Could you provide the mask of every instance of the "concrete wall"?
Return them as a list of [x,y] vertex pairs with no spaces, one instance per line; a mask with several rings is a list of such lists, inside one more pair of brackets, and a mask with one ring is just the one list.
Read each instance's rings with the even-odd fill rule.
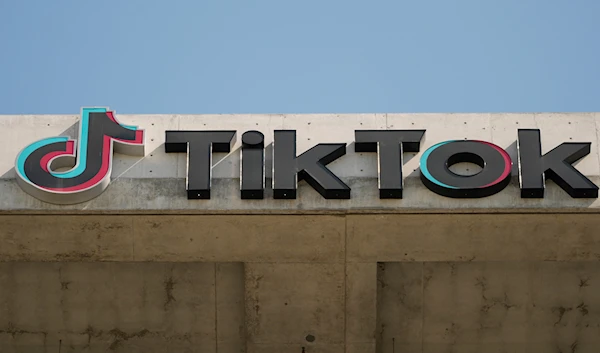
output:
[[377,352],[509,352],[597,352],[600,345],[600,312],[599,285],[597,279],[600,274],[600,266],[595,262],[581,262],[575,263],[553,262],[426,262],[422,263],[386,263],[379,266],[378,289]]
[[[82,204],[69,206],[47,205],[22,192],[15,182],[14,159],[21,148],[38,139],[65,134],[76,138],[78,116],[0,116],[0,138],[6,141],[0,169],[0,352],[54,352],[351,353],[444,353],[557,352],[597,353],[600,341],[600,224],[598,199],[573,199],[549,181],[546,199],[521,200],[516,180],[504,191],[487,199],[461,200],[443,198],[424,188],[418,178],[418,155],[406,158],[404,200],[378,199],[376,154],[355,154],[349,144],[347,156],[331,164],[331,169],[352,187],[352,200],[326,200],[302,182],[296,200],[273,200],[269,187],[265,201],[239,199],[239,139],[232,154],[215,158],[213,200],[187,200],[185,194],[185,155],[165,155],[163,146],[165,129],[257,129],[264,132],[269,144],[274,129],[297,129],[299,153],[321,142],[352,142],[354,129],[427,129],[424,148],[447,139],[485,139],[506,148],[516,162],[516,128],[540,128],[544,153],[564,141],[592,142],[592,151],[576,167],[595,182],[600,183],[598,131],[600,114],[413,114],[209,116],[119,116],[120,121],[147,129],[147,151],[145,158],[116,155],[112,183],[100,197]],[[267,177],[271,168],[268,145]]]
[[[600,113],[530,114],[419,114],[269,115],[121,115],[117,113],[117,117],[122,123],[139,126],[146,130],[146,156],[142,158],[116,154],[113,167],[113,182],[104,193],[92,201],[73,206],[57,206],[45,204],[24,193],[14,181],[14,161],[19,151],[32,142],[42,138],[62,135],[77,137],[79,116],[0,116],[0,138],[6,142],[0,164],[0,212],[47,212],[99,213],[114,212],[153,213],[157,212],[218,214],[279,213],[310,213],[321,212],[338,213],[379,212],[390,213],[423,212],[493,212],[497,211],[548,212],[598,212],[600,202],[596,199],[573,199],[550,181],[545,199],[521,199],[518,187],[516,141],[518,128],[537,128],[541,130],[542,148],[544,153],[564,142],[592,142],[592,152],[575,166],[596,184],[600,184],[600,145],[597,138],[600,121]],[[375,153],[354,153],[354,131],[360,129],[427,129],[422,151],[438,142],[457,139],[478,139],[492,142],[507,150],[513,160],[513,184],[500,193],[485,199],[455,200],[436,195],[424,187],[418,178],[419,154],[406,154],[404,167],[405,183],[404,199],[400,200],[379,200],[377,186],[377,157]],[[347,155],[330,164],[330,169],[352,188],[352,198],[348,200],[326,200],[303,181],[299,185],[298,200],[273,200],[271,189],[267,187],[265,200],[241,200],[239,189],[239,151],[242,133],[253,129],[262,131],[266,139],[266,175],[270,186],[273,129],[293,129],[297,131],[297,152],[301,153],[319,143],[348,143]],[[231,154],[215,154],[214,159],[212,200],[187,200],[185,190],[186,154],[165,154],[164,149],[165,129],[194,130],[238,130],[237,141]]]
[[57,352],[60,345],[63,352],[247,352],[252,353],[303,352],[313,353],[478,352],[596,352],[600,342],[600,262],[600,218],[592,214],[440,214],[398,215],[279,215],[229,216],[5,215],[0,218],[0,352]]
[[95,262],[81,263],[5,262],[0,265],[0,352],[226,352],[240,352],[245,348],[244,319],[243,264],[184,263],[125,263]]

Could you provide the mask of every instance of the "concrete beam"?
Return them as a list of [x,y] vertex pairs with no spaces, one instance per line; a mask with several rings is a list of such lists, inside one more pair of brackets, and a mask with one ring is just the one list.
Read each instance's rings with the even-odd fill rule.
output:
[[[600,117],[599,113],[538,114],[416,114],[278,115],[116,115],[125,124],[138,125],[147,131],[147,154],[142,158],[115,154],[111,184],[105,192],[97,198],[79,205],[59,206],[44,203],[23,192],[15,182],[14,161],[19,151],[34,140],[60,135],[76,137],[78,116],[0,116],[0,137],[6,146],[0,162],[0,213],[153,213],[162,212],[195,214],[266,213],[290,214],[295,213],[351,213],[374,212],[394,213],[431,212],[599,212],[600,206],[598,199],[574,199],[552,182],[548,182],[545,199],[521,199],[518,187],[516,146],[517,128],[537,128],[541,130],[542,148],[544,153],[564,142],[592,142],[592,151],[575,166],[596,184],[600,184],[600,155],[597,135]],[[354,153],[354,131],[360,129],[427,129],[422,151],[435,143],[457,139],[480,139],[492,142],[507,150],[513,160],[513,183],[499,194],[483,199],[451,199],[436,195],[420,183],[418,170],[420,154],[406,154],[404,167],[405,183],[404,198],[400,200],[379,200],[377,188],[377,159],[375,153]],[[185,193],[185,154],[171,155],[164,152],[164,131],[169,129],[238,130],[240,134],[253,128],[264,133],[266,140],[266,163],[267,187],[265,200],[241,200],[239,188],[239,161],[240,137],[236,142],[231,154],[214,156],[212,200],[187,200]],[[319,143],[348,143],[347,154],[329,165],[332,171],[352,188],[351,200],[325,200],[306,183],[301,181],[297,200],[274,200],[270,189],[272,141],[273,131],[279,129],[293,129],[297,131],[298,154]]]

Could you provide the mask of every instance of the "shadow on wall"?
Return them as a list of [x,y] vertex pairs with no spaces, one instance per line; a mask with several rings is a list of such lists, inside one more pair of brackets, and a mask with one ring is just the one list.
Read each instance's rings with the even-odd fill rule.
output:
[[14,167],[13,167],[10,169],[1,176],[0,175],[0,179],[15,179],[16,177],[16,175]]

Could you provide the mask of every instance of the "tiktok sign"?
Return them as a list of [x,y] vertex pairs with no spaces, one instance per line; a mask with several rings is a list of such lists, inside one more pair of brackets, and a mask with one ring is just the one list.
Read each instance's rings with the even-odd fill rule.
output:
[[[426,150],[420,160],[421,180],[427,188],[437,194],[452,198],[478,198],[487,197],[502,191],[511,181],[512,160],[508,153],[500,147],[486,141],[468,140],[452,140],[438,143]],[[351,188],[327,168],[328,164],[346,155],[346,143],[318,144],[300,155],[296,155],[296,132],[292,130],[275,130],[274,134],[272,186],[274,199],[295,199],[299,180],[304,180],[326,199],[351,199]],[[574,198],[598,198],[598,187],[576,169],[572,164],[590,153],[591,143],[563,143],[542,156],[539,130],[519,129],[517,142],[519,179],[522,198],[544,198],[545,179],[551,179]],[[355,135],[355,152],[377,152],[379,197],[383,199],[401,199],[403,195],[403,153],[408,152],[420,152],[425,130],[356,130]],[[167,131],[165,149],[167,153],[187,153],[187,193],[189,199],[210,199],[212,152],[229,152],[235,142],[236,130],[224,131]],[[264,136],[259,131],[247,131],[242,136],[240,183],[241,199],[260,199],[264,197],[265,179]],[[449,167],[455,164],[464,162],[478,164],[482,169],[478,174],[466,176],[453,173]]]
[[[92,199],[101,194],[109,185],[112,167],[112,160],[113,152],[136,156],[144,156],[144,132],[136,127],[120,124],[116,119],[113,112],[103,108],[84,108],[81,115],[79,135],[79,140],[72,140],[67,137],[52,137],[35,142],[23,149],[17,157],[15,167],[18,183],[25,192],[45,202],[56,204],[72,204],[84,202]],[[61,168],[71,168],[63,172],[55,171]]]
[[[436,143],[421,152],[426,130],[355,130],[354,152],[376,154],[378,165],[378,186],[380,199],[402,199],[404,186],[403,161],[405,152],[420,152],[420,180],[432,193],[451,198],[483,198],[499,193],[510,184],[513,164],[517,163],[521,198],[544,198],[545,180],[552,180],[573,198],[598,198],[598,187],[572,165],[590,153],[591,142],[564,142],[542,155],[540,131],[536,129],[517,129],[517,162],[501,147],[489,142],[476,140],[450,140]],[[16,162],[17,181],[24,191],[43,201],[56,204],[73,204],[88,201],[101,194],[109,186],[113,152],[144,157],[144,131],[118,122],[112,112],[102,108],[83,108],[78,141],[64,137],[52,137],[30,144],[18,156]],[[304,180],[326,199],[351,199],[351,188],[328,168],[328,164],[346,155],[346,143],[320,143],[298,155],[296,149],[296,130],[274,130],[273,135],[271,184],[273,199],[297,199],[298,182]],[[213,153],[231,153],[238,135],[238,130],[165,130],[164,153],[187,154],[186,189],[188,199],[211,199]],[[264,199],[266,186],[265,157],[266,146],[263,133],[258,131],[246,131],[241,134],[240,165],[240,199]],[[450,169],[456,163],[474,163],[482,169],[474,175],[458,175]]]

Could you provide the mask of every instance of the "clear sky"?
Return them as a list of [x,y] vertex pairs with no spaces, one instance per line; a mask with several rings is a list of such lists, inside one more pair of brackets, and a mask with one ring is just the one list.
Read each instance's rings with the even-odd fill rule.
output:
[[78,114],[82,106],[108,106],[118,113],[312,113],[600,111],[600,0],[303,0],[299,1],[267,0],[0,0],[0,114]]

